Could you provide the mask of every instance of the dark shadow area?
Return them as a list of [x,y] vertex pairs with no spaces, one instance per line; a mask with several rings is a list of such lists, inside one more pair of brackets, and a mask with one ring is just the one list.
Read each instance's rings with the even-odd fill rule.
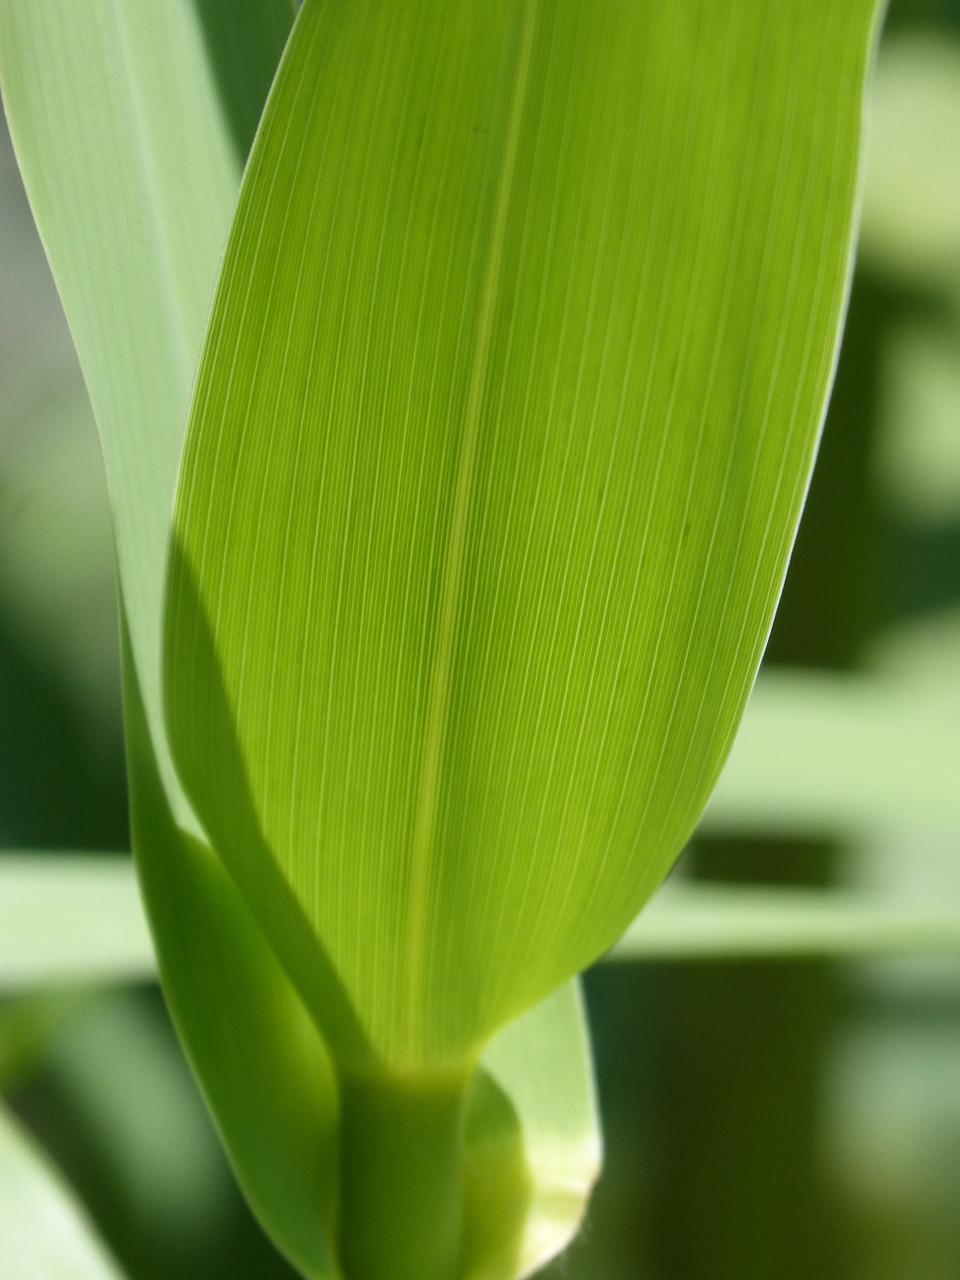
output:
[[245,163],[294,16],[292,4],[282,5],[275,0],[195,0],[222,104],[239,157]]
[[99,740],[97,752],[92,752],[79,707],[54,673],[30,651],[19,634],[0,613],[0,706],[3,710],[3,731],[0,735],[0,840],[5,848],[125,850],[129,847],[122,747],[119,731],[109,740]]

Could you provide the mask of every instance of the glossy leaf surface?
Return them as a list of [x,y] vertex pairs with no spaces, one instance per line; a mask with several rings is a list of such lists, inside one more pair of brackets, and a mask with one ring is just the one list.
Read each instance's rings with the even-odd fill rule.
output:
[[[450,0],[307,0],[293,32],[245,178],[203,354],[178,490],[166,633],[166,699],[173,749],[194,806],[341,1058],[356,1052],[333,1028],[345,999],[377,1057],[406,1065],[460,1059],[612,943],[656,886],[689,834],[718,775],[760,658],[805,492],[834,361],[850,265],[864,84],[876,9],[871,0],[643,4]],[[333,999],[317,972],[337,974]]]

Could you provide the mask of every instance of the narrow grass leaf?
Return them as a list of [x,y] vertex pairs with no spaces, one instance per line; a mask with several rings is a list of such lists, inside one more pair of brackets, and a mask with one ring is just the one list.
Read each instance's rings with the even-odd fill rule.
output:
[[238,97],[252,94],[257,119],[292,16],[291,0],[239,0],[227,25],[234,36],[231,46],[215,28],[215,0],[167,0],[155,5],[133,0],[0,0],[0,72],[5,110],[27,191],[65,309],[97,418],[114,524],[121,590],[126,604],[136,667],[167,789],[177,794],[176,778],[168,765],[160,706],[160,616],[172,494],[201,336],[246,154]]
[[606,958],[612,960],[760,958],[767,956],[834,956],[960,953],[960,907],[939,904],[887,901],[873,893],[838,890],[678,884],[666,886],[650,903]]
[[[671,884],[659,891],[605,958],[667,959],[679,955],[702,958],[726,950],[748,959],[778,949],[799,954],[825,946],[832,955],[856,954],[862,947],[879,953],[954,951],[960,944],[960,910],[926,901],[902,902],[861,891]],[[5,853],[0,856],[0,987],[3,993],[97,983],[135,983],[156,978],[157,968],[139,896],[132,859],[77,854],[36,856]],[[523,1019],[508,1028],[492,1042],[482,1060],[489,1071],[497,1068],[500,1042],[522,1035]],[[534,1022],[547,1017],[538,1008],[526,1016]],[[77,925],[78,917],[99,922],[98,932],[88,923]],[[551,1077],[556,1075],[558,1059],[553,1057]]]
[[919,682],[910,678],[774,670],[760,674],[728,761],[702,822],[704,832],[779,834],[801,837],[859,837],[889,830],[960,833],[960,719],[957,700],[946,681]]
[[126,858],[85,855],[35,855],[6,852],[0,855],[0,991],[11,992],[25,988],[150,980],[155,976],[155,961],[131,861]]
[[6,1109],[0,1105],[0,1276],[0,1280],[123,1280],[123,1275],[96,1237],[82,1210],[50,1164]]
[[323,1023],[332,1017],[314,974],[332,969],[376,1056],[403,1066],[459,1060],[612,944],[659,882],[695,824],[731,743],[767,634],[805,492],[833,367],[851,260],[864,84],[877,10],[872,0],[716,0],[634,5],[568,0],[362,0],[346,5],[307,0],[298,17],[246,173],[202,357],[178,489],[166,624],[166,705],[173,748],[191,799],[273,944]]
[[228,9],[212,0],[173,0],[157,7],[124,0],[108,5],[82,0],[65,8],[47,1],[0,0],[0,79],[21,169],[80,355],[101,434],[117,544],[124,639],[124,681],[135,845],[171,1008],[244,1190],[280,1247],[311,1277],[328,1276],[330,1199],[335,1190],[334,1104],[323,1045],[221,866],[203,843],[182,829],[195,825],[169,761],[159,701],[160,608],[173,487],[202,330],[250,139],[294,11],[288,0],[244,0]]

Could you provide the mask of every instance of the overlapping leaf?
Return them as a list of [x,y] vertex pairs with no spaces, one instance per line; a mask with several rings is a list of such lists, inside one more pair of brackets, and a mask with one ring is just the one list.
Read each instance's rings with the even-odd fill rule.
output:
[[[292,17],[290,0],[244,0],[233,8],[233,43],[227,47],[214,29],[217,0],[166,0],[161,4],[91,0],[4,0],[0,7],[0,71],[8,120],[30,201],[61,295],[97,418],[114,522],[120,583],[128,614],[135,665],[167,788],[175,794],[178,784],[168,763],[160,707],[160,617],[172,495],[200,340],[250,138],[236,104],[239,95],[262,102]],[[212,63],[207,39],[218,48],[219,66]]]
[[357,0],[349,5],[308,0],[296,25],[247,172],[204,349],[178,492],[166,635],[167,723],[190,798],[320,1020],[334,1021],[321,972],[332,971],[376,1055],[406,1065],[459,1058],[609,945],[647,898],[690,832],[721,766],[761,655],[805,491],[834,360],[850,264],[865,74],[876,8],[872,1],[731,0],[654,4],[560,0]]

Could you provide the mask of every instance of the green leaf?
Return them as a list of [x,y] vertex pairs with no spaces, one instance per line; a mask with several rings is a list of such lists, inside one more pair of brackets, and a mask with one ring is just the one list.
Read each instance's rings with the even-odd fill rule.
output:
[[[679,955],[702,958],[725,950],[747,958],[777,950],[797,954],[825,949],[838,956],[866,949],[877,953],[951,951],[960,946],[960,912],[925,897],[906,902],[862,891],[707,885],[670,882],[659,891],[605,958],[667,959]],[[156,976],[156,964],[138,895],[132,860],[76,854],[65,856],[0,854],[0,991],[9,992],[91,982],[132,983]],[[521,1019],[492,1042],[483,1060],[489,1066],[500,1039],[523,1028]],[[28,931],[34,940],[29,949],[23,940]],[[535,1009],[528,1016],[533,1022],[541,1016]],[[551,1077],[556,1078],[558,1063],[554,1058]],[[96,934],[89,921],[99,922]]]
[[223,41],[216,26],[217,0],[114,1],[0,0],[0,79],[9,126],[32,207],[68,318],[98,422],[114,524],[121,589],[128,613],[135,664],[166,786],[187,816],[167,754],[160,706],[160,618],[171,503],[196,359],[251,133],[249,118],[239,118],[238,99],[253,94],[257,119],[292,16],[290,0],[240,0],[232,5],[232,43]]
[[202,356],[178,490],[165,627],[168,730],[182,778],[207,830],[342,1061],[355,1059],[357,1044],[337,1031],[346,999],[377,1058],[402,1067],[469,1059],[492,1033],[608,948],[660,881],[697,820],[732,740],[768,631],[809,475],[830,380],[850,270],[864,81],[877,10],[872,0],[733,0],[625,5],[564,0],[360,0],[347,4],[306,1],[293,32],[246,173]]
[[172,1010],[244,1188],[275,1238],[309,1275],[327,1274],[335,1106],[322,1043],[229,879],[201,840],[181,829],[195,826],[168,758],[159,701],[160,607],[172,495],[194,365],[251,130],[257,119],[293,12],[289,0],[244,0],[227,8],[213,0],[176,0],[158,7],[122,0],[108,7],[86,0],[64,9],[56,3],[3,0],[0,4],[0,78],[20,164],[83,365],[100,429],[118,549],[124,629],[124,670],[134,841]]
[[864,196],[863,251],[868,263],[909,287],[948,292],[955,298],[960,278],[960,237],[956,212],[960,205],[960,175],[953,141],[960,126],[960,46],[953,32],[917,28],[892,32],[880,51],[871,96],[871,121],[868,170]]
[[677,884],[666,886],[649,904],[606,958],[613,960],[760,958],[768,956],[855,956],[869,954],[960,953],[960,908],[937,904],[890,901],[870,892],[742,886]]
[[122,1274],[96,1238],[83,1213],[56,1173],[5,1108],[0,1108],[0,1280],[122,1280]]

